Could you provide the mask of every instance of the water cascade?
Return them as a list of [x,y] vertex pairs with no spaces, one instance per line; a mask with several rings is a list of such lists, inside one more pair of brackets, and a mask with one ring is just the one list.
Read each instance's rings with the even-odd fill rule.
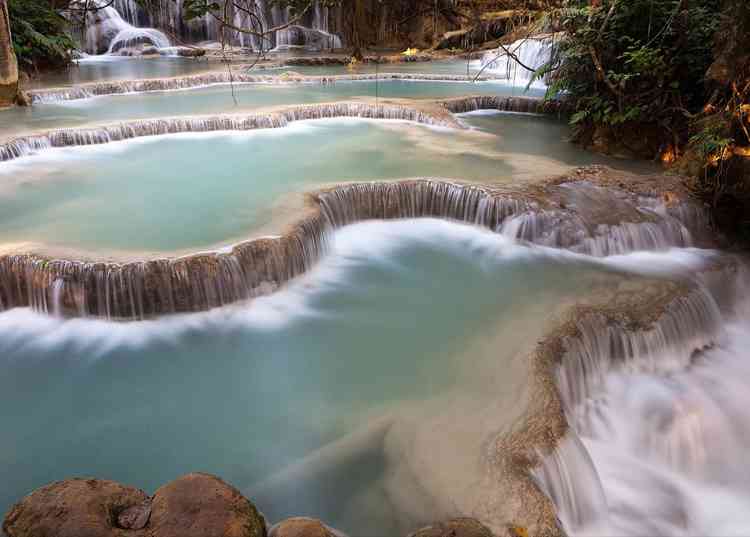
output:
[[[226,30],[225,37],[231,45],[256,50],[264,50],[297,48],[314,51],[321,51],[342,48],[342,38],[336,33],[337,17],[332,17],[330,13],[331,9],[314,2],[297,23],[286,27],[291,22],[290,13],[287,9],[281,9],[266,0],[254,0],[254,6],[264,32],[271,28],[284,26],[284,28],[263,38],[255,34]],[[118,13],[117,17],[130,27],[147,26],[168,30],[184,43],[199,43],[209,41],[220,41],[221,25],[213,16],[207,15],[197,20],[185,21],[183,11],[183,2],[179,0],[174,2],[164,0],[154,3],[149,11],[144,10],[133,0],[115,0],[112,10]],[[260,33],[261,28],[256,20],[230,3],[231,8],[229,14],[232,23],[239,28],[247,28]],[[91,34],[91,40],[87,39],[87,46],[90,50],[116,52],[121,46],[104,48],[106,37],[102,32]],[[137,40],[130,44],[139,44]]]
[[[256,74],[240,71],[227,72],[221,71],[188,76],[157,79],[127,80],[83,84],[76,87],[33,90],[29,92],[34,104],[42,104],[83,99],[100,96],[153,91],[163,91],[180,90],[218,85],[241,84],[315,84],[326,85],[356,81],[388,81],[441,82],[467,82],[467,77],[459,75],[425,74],[417,73],[392,73],[313,76],[284,76]],[[486,97],[485,100],[475,100],[473,106],[467,103],[463,112],[477,109],[483,106],[487,108],[499,109],[501,105],[497,97]],[[480,77],[477,81],[488,81],[489,77]],[[551,109],[555,105],[543,105]],[[533,101],[542,103],[538,98]],[[457,112],[460,107],[456,104]]]
[[622,309],[578,315],[566,339],[557,371],[557,382],[570,431],[559,445],[533,473],[553,501],[567,535],[689,535],[742,533],[748,521],[744,507],[750,494],[744,468],[737,468],[735,457],[747,450],[750,427],[745,415],[746,395],[739,378],[746,378],[747,365],[744,356],[750,333],[743,319],[750,304],[747,268],[743,260],[726,256],[705,270],[685,276],[686,291],[662,309],[646,309],[641,316],[628,314]]
[[447,100],[442,103],[447,110],[454,114],[459,114],[473,112],[481,110],[492,110],[504,112],[539,114],[553,114],[562,115],[567,111],[565,101],[555,100],[548,100],[532,97],[514,97],[490,95],[492,96],[483,96],[465,97]]
[[[517,41],[502,48],[485,53],[480,62],[481,68],[504,79],[517,86],[525,86],[532,82],[533,72],[548,63],[552,56],[554,41],[553,37],[532,37]],[[546,88],[545,79],[533,81],[532,87]]]
[[[309,269],[325,253],[326,237],[331,230],[363,220],[426,217],[435,217],[471,223],[507,234],[515,217],[542,209],[570,212],[569,219],[584,224],[575,235],[579,245],[607,243],[612,251],[623,252],[646,245],[660,250],[666,246],[692,244],[690,232],[672,215],[659,216],[652,201],[643,209],[643,200],[636,197],[618,202],[628,208],[618,217],[636,219],[646,214],[662,232],[664,242],[649,242],[653,228],[635,226],[624,236],[619,228],[607,229],[587,220],[586,212],[568,205],[571,191],[579,198],[596,189],[599,196],[606,196],[608,191],[585,183],[550,189],[550,198],[541,205],[533,196],[436,181],[423,180],[388,183],[368,183],[343,186],[319,193],[309,215],[284,236],[240,243],[227,251],[176,258],[119,264],[52,260],[39,255],[13,254],[0,258],[0,309],[27,305],[41,311],[112,318],[137,319],[168,313],[205,310],[270,292]],[[541,218],[540,226],[557,223]],[[583,233],[585,229],[592,229],[593,237]],[[544,238],[549,234],[542,231],[538,236]]]
[[438,117],[416,109],[400,106],[380,106],[358,103],[338,103],[334,104],[293,107],[269,114],[215,116],[211,117],[159,119],[127,122],[105,127],[81,129],[63,129],[42,134],[16,138],[0,145],[0,162],[31,155],[45,149],[78,146],[97,145],[149,136],[194,132],[241,131],[258,129],[281,128],[295,121],[348,117],[413,121],[422,124],[447,127],[454,127],[458,125],[450,116]]
[[91,54],[113,54],[123,49],[141,45],[149,45],[158,49],[170,47],[169,38],[161,31],[151,28],[139,28],[126,21],[114,7],[108,5],[86,14],[85,51]]

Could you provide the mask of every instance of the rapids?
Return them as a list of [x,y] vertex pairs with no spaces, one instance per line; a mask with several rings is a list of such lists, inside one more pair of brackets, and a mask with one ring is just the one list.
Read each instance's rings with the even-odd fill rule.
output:
[[[565,307],[619,288],[635,290],[642,279],[688,279],[709,266],[716,255],[707,250],[659,251],[643,264],[640,253],[602,259],[524,244],[476,227],[431,220],[365,223],[345,227],[333,236],[330,253],[315,269],[280,292],[247,305],[126,325],[85,319],[64,321],[19,308],[0,314],[0,354],[4,371],[0,381],[2,424],[14,435],[0,447],[0,468],[6,480],[0,499],[3,507],[32,488],[63,475],[82,474],[117,479],[148,489],[194,468],[215,472],[244,487],[272,520],[291,514],[320,516],[353,535],[400,534],[437,517],[472,513],[499,529],[504,517],[473,512],[475,496],[489,486],[484,477],[494,464],[480,455],[485,447],[510,435],[532,397],[527,354]],[[721,315],[708,295],[702,303],[709,317]],[[684,326],[710,331],[712,326]],[[680,393],[666,391],[666,401]]]
[[534,77],[534,72],[551,61],[554,44],[554,37],[550,36],[523,39],[484,54],[479,62],[475,62],[474,66],[484,73],[491,73],[505,80],[510,84],[522,87],[530,86],[543,90],[547,87],[545,78],[538,79]]

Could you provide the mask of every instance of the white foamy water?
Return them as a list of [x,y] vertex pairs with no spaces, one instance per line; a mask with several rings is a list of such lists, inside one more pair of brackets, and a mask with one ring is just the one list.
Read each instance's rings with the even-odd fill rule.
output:
[[538,79],[531,82],[535,71],[546,64],[551,60],[554,41],[551,37],[523,39],[484,54],[481,60],[474,63],[485,72],[494,74],[513,86],[526,87],[531,83],[532,88],[547,89],[545,78]]
[[[472,511],[476,495],[484,494],[475,482],[484,470],[477,456],[498,432],[518,420],[528,397],[526,352],[541,337],[547,321],[564,305],[597,289],[623,285],[654,274],[688,279],[714,262],[716,253],[705,250],[674,250],[639,253],[601,259],[559,249],[521,243],[488,230],[432,219],[387,222],[373,221],[346,227],[333,234],[331,252],[311,271],[273,295],[204,313],[128,323],[78,319],[62,320],[19,308],[0,314],[0,412],[13,440],[0,446],[0,469],[7,481],[0,498],[3,508],[36,486],[72,474],[86,474],[121,480],[149,489],[196,467],[217,473],[243,488],[273,520],[292,514],[316,515],[354,535],[404,534],[429,521]],[[485,521],[500,528],[500,514]],[[370,532],[357,532],[365,521]]]
[[87,25],[85,39],[86,52],[96,54],[103,46],[107,47],[106,54],[110,55],[130,46],[148,44],[160,49],[170,47],[169,38],[159,30],[151,28],[139,28],[126,21],[116,9],[105,2],[99,2],[105,6],[87,14]]
[[[745,463],[745,455],[750,447],[747,380],[750,376],[750,340],[748,274],[742,266],[738,271],[731,269],[718,273],[726,290],[715,295],[703,287],[691,309],[645,331],[627,333],[600,325],[571,348],[562,364],[573,364],[585,358],[586,368],[561,366],[560,383],[572,429],[561,446],[535,472],[543,488],[554,501],[568,536],[661,536],[746,535],[750,522],[750,469]],[[659,272],[668,273],[668,269],[648,253],[609,259],[630,268],[662,266]],[[677,262],[687,252],[679,250],[670,255]]]

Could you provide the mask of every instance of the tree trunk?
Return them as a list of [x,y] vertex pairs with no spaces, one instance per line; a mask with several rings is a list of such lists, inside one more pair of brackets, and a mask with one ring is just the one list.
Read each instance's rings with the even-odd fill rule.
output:
[[354,0],[354,11],[352,21],[352,56],[359,61],[363,60],[363,36],[365,13],[364,0]]
[[0,0],[0,107],[8,106],[14,103],[16,99],[18,91],[18,66],[11,38],[10,24],[7,0]]

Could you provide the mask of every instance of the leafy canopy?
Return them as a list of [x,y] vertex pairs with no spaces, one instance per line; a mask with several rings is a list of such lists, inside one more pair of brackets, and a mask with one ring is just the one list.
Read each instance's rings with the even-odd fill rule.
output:
[[47,0],[9,0],[8,4],[14,48],[21,67],[34,69],[42,67],[63,65],[69,61],[69,50],[76,48],[76,44],[68,33],[68,24],[65,18],[56,12]]
[[700,109],[705,101],[704,76],[712,61],[713,37],[719,25],[720,0],[604,0],[600,7],[590,7],[587,1],[578,0],[559,13],[560,22],[569,35],[561,42],[557,60],[558,64],[549,95],[565,92],[573,102],[576,112],[572,117],[572,123],[580,127],[599,125],[614,127],[640,122],[655,124],[668,131],[684,127],[686,116]]

